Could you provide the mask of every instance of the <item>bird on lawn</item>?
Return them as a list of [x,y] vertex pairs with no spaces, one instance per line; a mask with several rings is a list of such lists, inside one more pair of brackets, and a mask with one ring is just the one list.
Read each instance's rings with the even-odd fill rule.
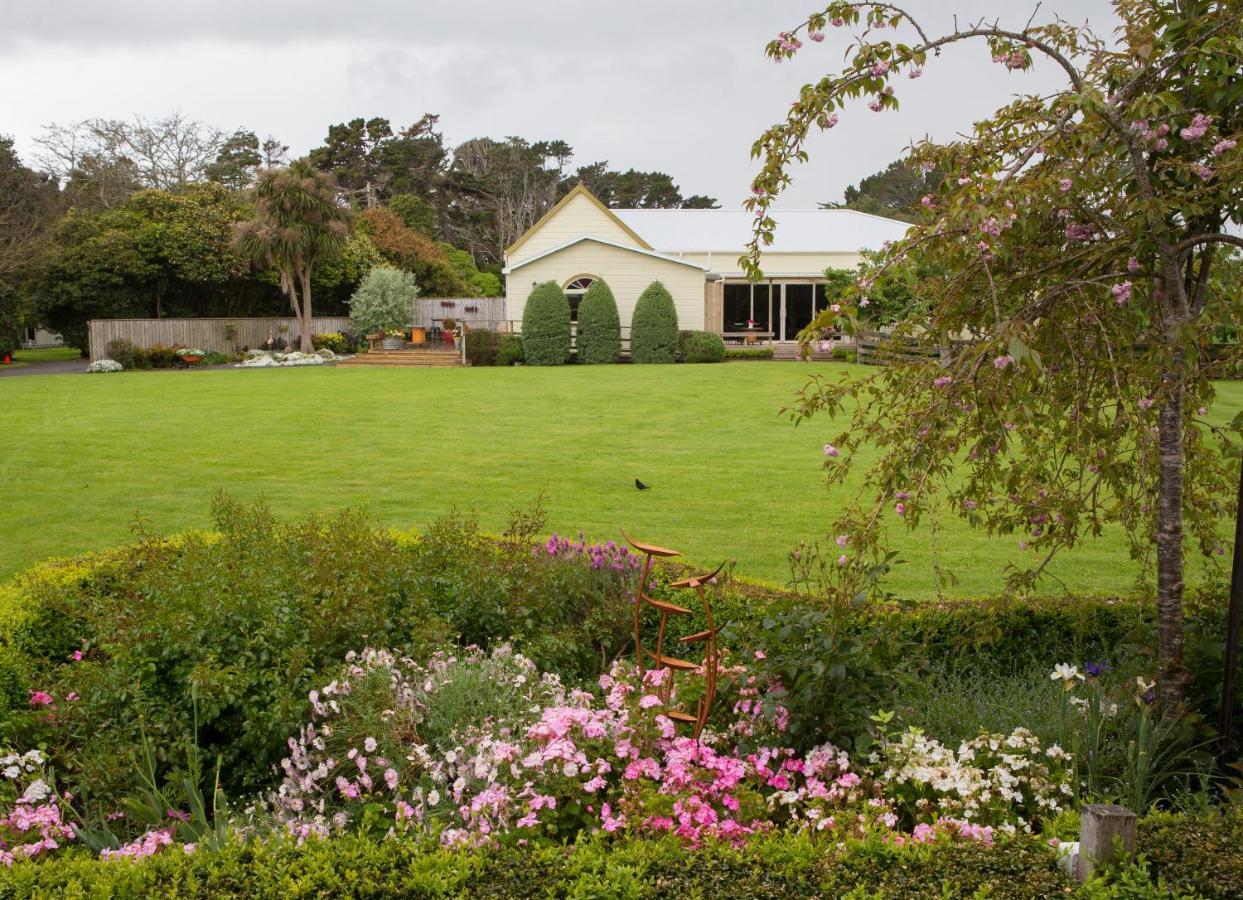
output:
[[634,483],[636,488],[641,491],[650,489],[650,486],[646,484],[637,478],[636,478]]

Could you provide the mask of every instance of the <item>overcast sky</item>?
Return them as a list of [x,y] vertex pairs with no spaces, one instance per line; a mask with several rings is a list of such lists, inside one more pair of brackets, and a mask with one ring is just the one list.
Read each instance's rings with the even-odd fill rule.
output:
[[[614,168],[658,169],[670,173],[686,193],[705,193],[736,206],[746,194],[755,165],[748,156],[753,139],[780,117],[803,83],[840,68],[845,41],[838,31],[820,45],[808,44],[795,61],[776,65],[761,54],[766,41],[816,7],[800,0],[561,0],[146,0],[0,0],[0,133],[13,136],[26,159],[43,124],[95,117],[156,116],[174,109],[227,130],[239,127],[277,136],[299,155],[322,141],[329,124],[355,117],[386,116],[396,127],[437,112],[448,144],[478,136],[566,139],[574,148],[577,165],[606,158]],[[897,82],[901,112],[872,113],[861,105],[844,114],[839,128],[812,141],[812,162],[800,168],[782,205],[804,207],[840,197],[844,187],[883,167],[917,137],[948,138],[1015,95],[1060,87],[1059,74],[1046,66],[1013,75],[988,62],[986,47],[976,44],[931,61],[922,80]],[[990,14],[1021,28],[1035,4],[1019,0],[913,0],[907,6],[932,29]],[[1045,0],[1039,18],[1059,13],[1079,23],[1086,19],[1105,37],[1114,25],[1107,0]]]

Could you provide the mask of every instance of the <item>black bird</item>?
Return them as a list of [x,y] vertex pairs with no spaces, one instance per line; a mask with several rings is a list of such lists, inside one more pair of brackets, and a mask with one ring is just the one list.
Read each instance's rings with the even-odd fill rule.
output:
[[647,485],[637,478],[636,478],[634,483],[636,488],[641,491],[649,489],[649,486]]

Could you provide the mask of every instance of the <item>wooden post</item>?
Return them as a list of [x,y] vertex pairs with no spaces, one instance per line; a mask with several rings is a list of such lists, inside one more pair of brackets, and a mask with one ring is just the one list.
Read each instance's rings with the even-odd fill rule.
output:
[[1093,804],[1082,809],[1079,852],[1074,867],[1074,876],[1079,883],[1088,880],[1096,867],[1110,864],[1116,860],[1115,843],[1120,840],[1125,854],[1128,858],[1134,854],[1137,828],[1137,815],[1124,807],[1115,805]]

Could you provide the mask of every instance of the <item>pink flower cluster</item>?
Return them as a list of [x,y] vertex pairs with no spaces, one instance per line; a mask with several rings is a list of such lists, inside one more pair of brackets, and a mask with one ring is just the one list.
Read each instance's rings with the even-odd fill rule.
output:
[[102,860],[131,859],[137,859],[153,855],[162,848],[173,844],[172,828],[150,830],[137,839],[114,850],[106,848],[100,851],[100,856]]
[[1203,138],[1208,131],[1213,118],[1201,113],[1196,113],[1193,117],[1191,124],[1181,129],[1179,133],[1180,137],[1187,141],[1197,141]]

